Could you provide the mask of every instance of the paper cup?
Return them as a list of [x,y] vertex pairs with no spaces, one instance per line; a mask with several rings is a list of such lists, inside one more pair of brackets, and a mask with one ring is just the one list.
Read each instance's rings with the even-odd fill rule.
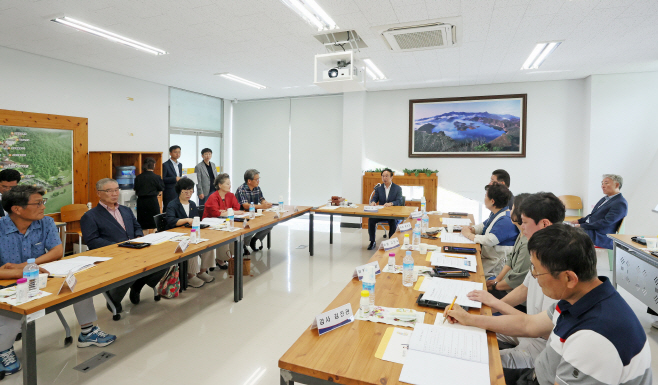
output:
[[418,278],[418,270],[414,269],[412,275],[412,280],[413,282],[417,282]]
[[658,248],[658,238],[645,238],[645,239],[647,243],[646,247],[650,249],[653,249]]
[[447,226],[448,233],[453,233],[454,227],[454,226],[450,224],[448,225]]
[[263,212],[263,209],[257,209],[257,213],[260,214],[264,213]]
[[424,243],[421,243],[420,246],[420,253],[424,255],[427,254],[428,248],[428,244]]
[[47,285],[48,274],[46,273],[40,273],[39,276],[39,289],[42,289],[46,287]]

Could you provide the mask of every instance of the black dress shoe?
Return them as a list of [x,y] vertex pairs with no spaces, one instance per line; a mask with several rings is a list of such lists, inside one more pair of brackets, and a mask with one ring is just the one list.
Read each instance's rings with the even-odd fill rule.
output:
[[367,250],[371,250],[375,248],[376,244],[376,242],[370,242],[368,246]]
[[246,247],[245,245],[243,248],[243,255],[250,255],[250,253]]
[[217,262],[217,266],[220,268],[218,269],[227,270],[228,268],[228,262],[224,262],[223,264],[218,264]]
[[129,298],[131,302],[132,303],[136,305],[139,304],[140,300],[140,295],[143,284],[135,284],[131,287],[130,291]]

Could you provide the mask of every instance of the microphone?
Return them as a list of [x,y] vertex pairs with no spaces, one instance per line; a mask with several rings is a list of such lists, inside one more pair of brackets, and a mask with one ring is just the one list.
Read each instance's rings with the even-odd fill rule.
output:
[[373,188],[373,190],[382,185],[380,184],[382,183],[380,183],[376,184]]

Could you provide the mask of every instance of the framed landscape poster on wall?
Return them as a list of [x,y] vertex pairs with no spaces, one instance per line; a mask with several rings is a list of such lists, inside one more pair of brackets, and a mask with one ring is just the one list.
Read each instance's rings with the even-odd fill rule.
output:
[[518,94],[514,95],[503,95],[468,97],[413,100],[409,100],[409,157],[525,157],[526,141],[526,124],[527,94]]

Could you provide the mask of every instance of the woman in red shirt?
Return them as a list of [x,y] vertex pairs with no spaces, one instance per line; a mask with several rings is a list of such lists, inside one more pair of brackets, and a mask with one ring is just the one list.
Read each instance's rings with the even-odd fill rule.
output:
[[[210,217],[214,218],[222,216],[226,216],[228,208],[232,208],[235,214],[241,214],[243,213],[236,197],[231,191],[231,182],[228,174],[224,173],[217,175],[214,181],[215,191],[206,200],[202,219]],[[228,269],[228,264],[227,262],[231,255],[230,248],[230,244],[221,246],[217,249],[216,260],[217,265],[222,269]]]

